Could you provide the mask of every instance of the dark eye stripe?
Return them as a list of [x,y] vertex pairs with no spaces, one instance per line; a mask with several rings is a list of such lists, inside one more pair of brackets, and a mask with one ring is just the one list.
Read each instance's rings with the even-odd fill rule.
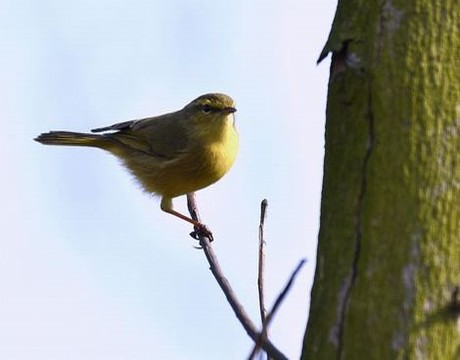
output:
[[213,107],[212,106],[208,104],[203,104],[201,108],[204,113],[208,113],[221,111],[220,110],[220,109]]

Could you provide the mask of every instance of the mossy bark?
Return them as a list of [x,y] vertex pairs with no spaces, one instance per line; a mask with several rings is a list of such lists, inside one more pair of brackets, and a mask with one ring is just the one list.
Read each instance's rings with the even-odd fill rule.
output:
[[451,293],[460,283],[460,2],[456,0],[424,0],[392,1],[340,0],[330,36],[321,57],[332,51],[326,127],[326,146],[317,265],[302,359],[460,359],[460,314],[453,310]]

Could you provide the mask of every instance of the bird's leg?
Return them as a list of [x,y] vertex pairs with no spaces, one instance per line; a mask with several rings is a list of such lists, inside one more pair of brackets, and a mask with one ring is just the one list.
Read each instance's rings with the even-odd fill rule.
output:
[[164,211],[170,214],[179,218],[192,224],[195,226],[201,226],[201,223],[190,218],[172,209],[166,209],[168,210],[162,209]]
[[190,236],[196,240],[199,240],[199,236],[205,236],[209,238],[212,243],[213,239],[213,236],[210,230],[205,225],[186,216],[174,210],[170,209],[169,210],[165,210],[165,212],[177,217],[194,225],[194,231],[190,233]]
[[213,241],[213,237],[211,232],[205,225],[182,214],[174,210],[172,206],[172,199],[163,197],[161,201],[161,205],[160,206],[163,211],[168,213],[190,223],[194,226],[194,231],[190,234],[194,239],[199,240],[199,236],[205,236],[209,237],[210,241]]

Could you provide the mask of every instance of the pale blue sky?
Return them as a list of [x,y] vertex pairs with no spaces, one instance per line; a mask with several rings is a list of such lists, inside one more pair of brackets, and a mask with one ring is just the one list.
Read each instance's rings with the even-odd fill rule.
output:
[[[1,46],[0,68],[2,105],[0,109],[3,148],[0,158],[3,169],[0,190],[2,213],[0,220],[0,360],[45,359],[244,359],[252,345],[212,277],[202,252],[194,249],[188,225],[160,211],[158,200],[145,195],[113,157],[94,149],[44,147],[31,140],[41,132],[61,129],[83,131],[125,120],[177,110],[197,96],[207,92],[225,92],[237,102],[236,118],[242,146],[232,171],[218,183],[197,193],[203,219],[216,236],[214,246],[224,271],[255,322],[259,320],[256,284],[259,209],[262,198],[268,198],[266,267],[267,299],[269,307],[301,257],[309,259],[269,330],[273,341],[290,359],[299,357],[308,313],[310,289],[314,272],[321,191],[325,111],[329,58],[317,67],[315,62],[328,35],[337,2],[333,1],[272,0],[196,1],[175,0],[139,1],[1,0],[0,4]],[[175,201],[177,209],[185,211],[183,198]]]

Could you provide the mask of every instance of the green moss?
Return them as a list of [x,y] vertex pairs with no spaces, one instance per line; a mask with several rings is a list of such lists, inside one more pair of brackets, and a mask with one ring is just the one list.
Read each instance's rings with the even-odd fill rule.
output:
[[[335,55],[329,88],[326,133],[326,146],[318,257],[308,328],[304,343],[303,359],[410,358],[446,359],[460,356],[460,339],[453,315],[447,312],[451,287],[460,284],[460,73],[460,58],[455,50],[460,48],[460,4],[452,0],[438,2],[421,1],[369,3],[360,1],[340,1],[338,10],[326,49],[337,51],[347,49]],[[344,290],[352,279],[355,274],[348,300],[344,306]],[[342,332],[335,332],[341,313],[343,316]]]

